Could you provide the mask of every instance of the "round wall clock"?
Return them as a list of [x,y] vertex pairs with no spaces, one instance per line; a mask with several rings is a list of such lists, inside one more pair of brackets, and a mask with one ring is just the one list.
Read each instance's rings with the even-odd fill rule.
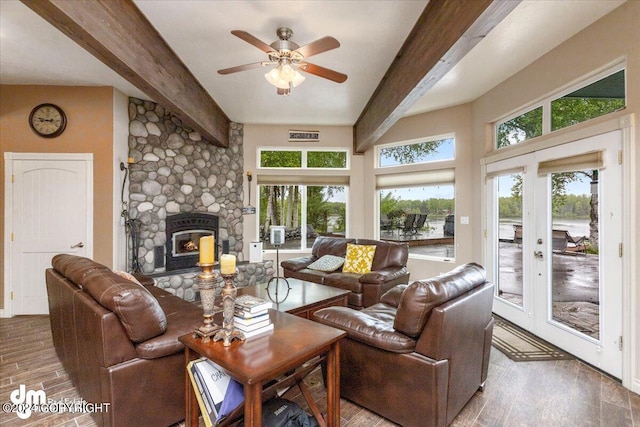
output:
[[63,110],[54,104],[46,103],[35,107],[30,114],[29,121],[30,126],[37,135],[47,138],[53,138],[62,134],[66,126],[66,116]]

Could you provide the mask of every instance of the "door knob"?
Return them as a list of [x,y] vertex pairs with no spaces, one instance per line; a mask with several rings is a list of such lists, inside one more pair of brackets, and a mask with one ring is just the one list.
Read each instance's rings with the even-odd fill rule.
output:
[[534,255],[537,259],[543,259],[543,255],[542,251],[536,251],[535,250]]
[[78,248],[83,248],[84,246],[83,242],[80,242],[74,245],[70,246],[71,249]]

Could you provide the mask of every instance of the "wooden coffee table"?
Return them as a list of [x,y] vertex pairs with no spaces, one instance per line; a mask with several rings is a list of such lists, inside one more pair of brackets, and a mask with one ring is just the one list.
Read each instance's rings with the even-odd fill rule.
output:
[[[179,337],[179,341],[185,345],[185,366],[192,360],[201,356],[206,357],[218,364],[231,376],[244,385],[244,418],[246,426],[260,427],[262,420],[262,401],[273,397],[277,388],[298,385],[318,422],[322,426],[338,427],[340,423],[340,401],[339,342],[345,336],[346,332],[283,312],[270,310],[270,316],[275,329],[271,332],[242,341],[233,341],[230,346],[224,347],[222,342],[210,341],[206,343],[190,334]],[[302,379],[320,364],[325,359],[327,366],[326,384],[327,388],[327,420],[322,416],[309,391]],[[186,427],[198,427],[199,408],[189,376],[186,373],[185,385]],[[230,422],[242,413],[242,406],[231,413],[226,421]],[[277,384],[272,384],[272,380],[277,380]]]
[[348,295],[350,291],[317,284],[315,283],[292,278],[286,278],[291,288],[288,292],[284,278],[280,278],[277,284],[275,278],[271,283],[268,290],[266,284],[238,288],[238,295],[246,294],[256,296],[269,301],[273,301],[273,308],[279,311],[285,312],[308,319],[313,319],[313,313],[320,309],[332,306],[347,306]]

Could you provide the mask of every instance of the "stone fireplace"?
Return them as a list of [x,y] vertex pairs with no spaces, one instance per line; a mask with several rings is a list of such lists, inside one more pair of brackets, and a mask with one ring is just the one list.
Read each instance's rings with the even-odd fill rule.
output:
[[[220,254],[223,241],[229,253],[237,256],[239,273],[236,279],[237,285],[262,283],[274,274],[273,263],[268,261],[259,265],[243,264],[243,152],[242,148],[243,132],[242,124],[230,123],[229,148],[216,147],[202,138],[200,134],[183,125],[180,119],[156,103],[129,98],[129,157],[133,157],[133,163],[129,165],[129,197],[128,214],[139,223],[139,244],[137,258],[142,272],[155,277],[158,285],[187,300],[193,300],[195,293],[193,286],[196,269],[182,274],[169,274],[168,269],[175,268],[183,269],[179,264],[186,259],[197,261],[198,255],[194,253],[189,241],[195,242],[203,232],[211,232],[216,238],[216,255]],[[178,243],[188,245],[176,252],[177,264],[169,263],[168,256],[173,256],[173,237],[167,234],[174,217],[182,219],[186,213],[198,219],[193,227],[179,230]],[[204,228],[199,219],[215,217],[216,225]]]
[[181,269],[196,267],[199,260],[199,242],[201,237],[213,235],[214,239],[218,246],[214,252],[216,261],[218,260],[221,247],[219,238],[218,223],[218,216],[206,213],[181,213],[173,215],[167,217],[166,224],[166,228],[165,271],[171,271]]

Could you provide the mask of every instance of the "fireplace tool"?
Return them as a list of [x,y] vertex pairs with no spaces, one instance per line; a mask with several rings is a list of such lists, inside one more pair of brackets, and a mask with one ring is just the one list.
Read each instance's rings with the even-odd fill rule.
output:
[[[129,246],[129,237],[131,240],[130,244],[131,252],[131,260],[130,271],[134,273],[141,273],[141,268],[138,257],[139,239],[139,233],[140,221],[136,219],[131,219],[129,215],[128,202],[124,200],[124,192],[129,172],[129,168],[122,161],[120,164],[120,169],[125,172],[121,190],[121,205],[122,209],[121,214],[125,228],[125,236],[126,234],[125,244]],[[130,156],[128,159],[128,164],[130,165],[134,163],[134,159]],[[125,248],[125,252],[130,248]]]

